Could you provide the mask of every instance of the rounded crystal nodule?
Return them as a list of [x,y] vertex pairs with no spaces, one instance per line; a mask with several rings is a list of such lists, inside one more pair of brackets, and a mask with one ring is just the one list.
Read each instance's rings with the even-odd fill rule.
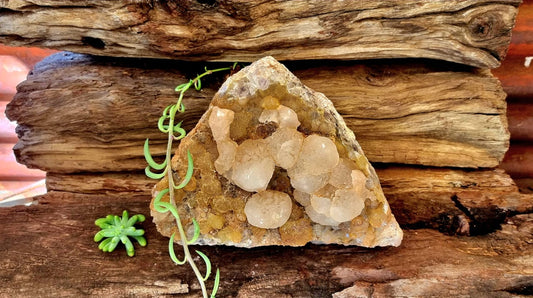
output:
[[268,190],[253,194],[248,200],[244,209],[248,222],[252,225],[260,228],[271,229],[280,227],[288,221],[292,210],[292,201],[289,195],[283,192]]
[[287,128],[279,128],[270,136],[266,140],[269,146],[269,151],[272,157],[274,158],[276,165],[284,169],[287,169],[293,166],[298,158],[302,145],[304,138],[302,134],[295,129]]
[[223,109],[216,106],[214,106],[208,119],[208,123],[211,129],[214,140],[218,142],[218,141],[223,140],[229,138],[230,126],[233,121],[235,113],[231,110],[227,109]]
[[266,189],[274,172],[275,165],[274,161],[268,152],[267,144],[262,140],[246,140],[238,146],[232,169],[232,173],[231,180],[238,186],[247,191],[254,192],[261,191]]
[[372,198],[372,194],[366,187],[368,180],[364,173],[358,169],[352,160],[340,157],[335,144],[330,138],[314,134],[306,136],[297,130],[300,123],[296,113],[291,109],[282,105],[274,98],[266,98],[263,103],[263,110],[258,120],[262,123],[274,122],[279,126],[271,135],[264,139],[247,139],[239,145],[230,138],[230,126],[234,117],[234,111],[214,107],[208,121],[216,142],[219,155],[215,163],[215,170],[245,191],[255,192],[249,199],[245,206],[245,213],[250,224],[262,228],[278,228],[289,219],[292,207],[292,200],[288,194],[266,189],[272,177],[276,166],[286,170],[292,187],[294,200],[304,206],[306,213],[313,222],[323,225],[335,226],[359,216],[363,210],[366,198]]
[[228,138],[217,142],[217,148],[219,155],[214,164],[216,171],[220,173],[220,174],[224,174],[231,169],[234,162],[238,146],[236,142]]

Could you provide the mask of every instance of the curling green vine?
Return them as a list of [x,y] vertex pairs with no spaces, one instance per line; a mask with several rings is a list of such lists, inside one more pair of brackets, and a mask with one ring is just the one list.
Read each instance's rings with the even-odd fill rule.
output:
[[[168,187],[157,194],[154,200],[154,208],[157,212],[164,213],[169,212],[174,216],[178,229],[182,245],[184,256],[182,260],[177,257],[174,251],[174,242],[175,234],[172,234],[169,241],[169,253],[172,260],[176,264],[181,265],[188,263],[194,272],[200,284],[202,291],[204,297],[208,297],[205,281],[207,281],[211,274],[211,263],[208,257],[203,253],[197,250],[196,253],[204,260],[206,267],[206,271],[205,275],[201,274],[189,250],[189,246],[198,240],[200,233],[200,228],[196,220],[193,217],[194,234],[191,239],[187,239],[185,232],[178,213],[173,190],[181,189],[187,185],[191,178],[193,173],[193,159],[191,153],[187,149],[187,157],[188,165],[186,174],[182,181],[177,186],[174,180],[173,171],[171,167],[172,149],[173,142],[183,139],[187,133],[181,126],[182,122],[175,123],[175,117],[177,112],[181,113],[185,112],[185,107],[182,102],[185,93],[192,85],[197,90],[201,90],[201,79],[205,76],[216,72],[227,71],[235,69],[237,62],[230,67],[221,68],[210,70],[205,69],[205,72],[193,79],[176,87],[174,91],[179,92],[177,103],[167,106],[164,110],[158,122],[158,127],[160,131],[168,135],[168,139],[165,160],[161,163],[155,162],[150,153],[149,146],[149,139],[146,139],[144,146],[144,155],[148,165],[145,169],[146,175],[153,179],[160,179],[166,176],[168,177]],[[220,277],[220,272],[217,268],[215,276],[213,289],[211,293],[211,297],[215,297],[219,285]],[[168,193],[171,201],[167,202],[160,201]]]

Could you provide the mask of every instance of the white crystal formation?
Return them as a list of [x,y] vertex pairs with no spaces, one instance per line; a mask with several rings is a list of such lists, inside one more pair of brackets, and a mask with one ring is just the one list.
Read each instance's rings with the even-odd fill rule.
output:
[[244,209],[248,222],[252,225],[261,228],[270,229],[277,228],[284,224],[290,217],[292,206],[292,201],[289,195],[282,192],[271,190],[266,190],[253,194],[248,200]]
[[236,154],[231,171],[232,169],[231,181],[243,189],[250,192],[254,192],[266,190],[267,186],[273,175],[275,166],[274,160],[268,152],[268,144],[263,140],[246,140],[237,147]]
[[248,200],[245,206],[245,213],[250,224],[257,227],[268,229],[277,228],[285,224],[291,214],[292,200],[288,194],[267,189],[276,166],[286,170],[293,188],[293,199],[305,208],[306,213],[312,221],[322,225],[336,226],[343,222],[350,221],[362,213],[366,199],[374,200],[375,196],[366,188],[367,178],[363,172],[358,169],[352,160],[340,157],[333,139],[315,134],[306,136],[297,130],[300,124],[296,112],[288,107],[280,104],[276,107],[264,108],[258,120],[262,123],[275,123],[278,127],[271,135],[264,139],[245,140],[239,145],[230,138],[229,129],[234,117],[234,112],[228,109],[214,107],[208,120],[219,155],[215,163],[216,171],[244,190],[255,193]]

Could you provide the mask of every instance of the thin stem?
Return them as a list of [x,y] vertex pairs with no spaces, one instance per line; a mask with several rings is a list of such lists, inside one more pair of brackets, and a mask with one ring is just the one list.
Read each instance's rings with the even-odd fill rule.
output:
[[[176,222],[180,236],[185,257],[187,261],[193,270],[200,284],[202,291],[203,297],[208,298],[207,291],[203,277],[196,265],[189,250],[187,242],[187,238],[180,219],[179,217],[176,217]],[[169,129],[168,138],[166,158],[167,160],[167,165],[166,170],[169,182],[169,189],[170,203],[172,206],[176,206],[174,195],[174,189],[175,185],[173,177],[173,173],[171,165],[171,161],[172,145],[174,138],[173,133],[173,129]],[[170,117],[169,122],[169,127],[172,128],[174,123],[173,117]]]
[[[186,91],[193,85],[198,89],[200,89],[200,79],[205,76],[217,72],[230,70],[235,68],[236,64],[231,67],[227,67],[211,70],[207,70],[202,74],[191,80],[189,82],[179,86],[180,93],[174,109],[172,106],[170,109],[168,128],[168,136],[166,156],[166,166],[165,171],[168,175],[170,203],[175,209],[176,205],[174,191],[176,186],[174,180],[171,162],[172,154],[172,145],[174,140],[179,138],[175,138],[174,133],[174,121],[176,112],[184,113],[184,107],[182,104],[182,100]],[[203,297],[207,298],[208,296],[206,287],[203,276],[194,261],[188,246],[188,240],[186,235],[178,213],[176,209],[175,218],[181,240],[185,258],[193,270],[201,286]]]

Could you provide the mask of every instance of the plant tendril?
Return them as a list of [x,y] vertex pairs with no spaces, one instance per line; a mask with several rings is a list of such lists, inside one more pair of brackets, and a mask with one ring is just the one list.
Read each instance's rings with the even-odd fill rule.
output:
[[[174,244],[175,232],[171,235],[169,243],[169,253],[170,257],[174,263],[181,265],[188,263],[194,272],[201,287],[202,291],[203,297],[208,297],[207,291],[205,283],[211,274],[211,263],[208,257],[200,251],[195,251],[203,260],[206,266],[206,271],[205,276],[201,274],[189,250],[189,246],[198,240],[200,233],[200,228],[196,220],[193,218],[194,233],[192,238],[188,240],[176,206],[174,190],[180,189],[186,186],[192,178],[194,167],[192,154],[187,149],[187,159],[188,165],[186,174],[181,183],[176,186],[173,176],[174,172],[171,167],[172,149],[173,141],[177,141],[183,139],[188,133],[181,127],[182,121],[174,125],[176,113],[185,113],[185,107],[182,102],[185,93],[192,86],[199,91],[202,86],[201,79],[205,76],[217,72],[235,70],[237,66],[237,61],[231,67],[227,67],[210,70],[205,67],[205,72],[199,75],[185,83],[178,85],[174,90],[179,93],[177,101],[173,104],[166,107],[158,121],[158,129],[163,133],[168,135],[167,147],[165,159],[162,163],[155,162],[151,155],[149,148],[149,139],[146,140],[144,146],[144,155],[148,165],[145,169],[145,174],[152,179],[160,179],[166,176],[168,177],[168,187],[160,191],[154,199],[154,208],[157,212],[164,213],[169,212],[174,216],[178,229],[184,256],[183,260],[179,260],[174,251]],[[217,267],[213,288],[209,297],[215,297],[220,281],[220,272]],[[162,199],[167,193],[169,196],[169,202],[162,201]],[[164,170],[160,173],[154,173],[152,169],[157,171]],[[106,245],[117,245],[112,243]],[[130,244],[125,243],[126,247]]]

